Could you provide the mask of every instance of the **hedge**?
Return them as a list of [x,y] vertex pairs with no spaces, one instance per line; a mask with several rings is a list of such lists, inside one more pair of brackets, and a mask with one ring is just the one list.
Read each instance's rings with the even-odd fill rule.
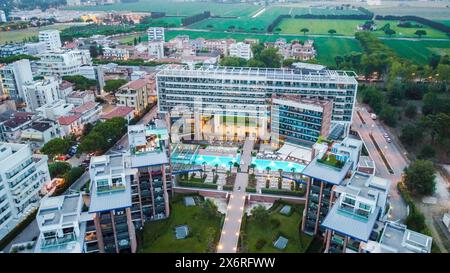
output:
[[260,191],[264,194],[272,194],[281,195],[294,196],[299,197],[304,196],[304,193],[299,192],[295,191],[284,190],[270,189],[264,189],[264,188]]
[[223,190],[229,191],[233,190],[233,186],[231,185],[223,185]]
[[178,184],[179,186],[186,187],[191,187],[204,188],[217,189],[217,185],[213,184],[204,183],[194,182],[179,181]]
[[256,193],[256,188],[248,187],[246,188],[246,192],[252,193]]

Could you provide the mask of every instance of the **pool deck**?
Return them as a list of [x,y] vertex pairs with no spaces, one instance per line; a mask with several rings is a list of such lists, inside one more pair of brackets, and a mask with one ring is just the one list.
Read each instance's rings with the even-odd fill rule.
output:
[[248,167],[251,162],[251,154],[254,144],[254,140],[247,139],[245,142],[243,152],[241,159],[241,172],[238,172],[236,178],[234,187],[227,207],[227,210],[217,253],[236,253],[239,239],[241,223],[244,211],[246,198],[246,189],[248,182]]

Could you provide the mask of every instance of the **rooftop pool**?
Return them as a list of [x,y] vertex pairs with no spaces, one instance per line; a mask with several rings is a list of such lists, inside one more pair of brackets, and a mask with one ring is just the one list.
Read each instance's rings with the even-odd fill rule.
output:
[[240,159],[240,155],[235,156],[237,157],[225,156],[205,155],[201,155],[195,154],[191,159],[177,158],[177,154],[172,156],[172,160],[177,163],[190,164],[197,165],[201,165],[205,162],[206,165],[214,167],[216,166],[216,164],[220,167],[224,167],[229,168],[229,162],[234,162],[232,163],[238,162],[239,164]]
[[256,165],[256,169],[259,170],[266,170],[267,166],[268,168],[269,166],[271,171],[277,171],[281,169],[285,172],[292,172],[293,167],[295,172],[302,172],[305,167],[306,166],[298,163],[286,161],[282,161],[266,159],[258,159],[254,157],[253,159],[252,157],[252,163]]

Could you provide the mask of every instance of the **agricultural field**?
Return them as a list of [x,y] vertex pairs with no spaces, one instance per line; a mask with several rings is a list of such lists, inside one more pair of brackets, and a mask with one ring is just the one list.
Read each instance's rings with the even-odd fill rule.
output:
[[5,32],[0,32],[0,44],[2,44],[8,42],[21,42],[25,39],[27,39],[34,36],[37,36],[39,32],[44,30],[53,29],[62,30],[71,26],[75,25],[77,24],[69,23],[62,23],[60,24],[56,24],[48,26],[41,27],[39,28],[37,27],[20,30]]
[[165,12],[169,15],[188,16],[200,13],[204,11],[210,11],[213,15],[224,16],[246,16],[256,11],[260,7],[252,4],[226,4],[206,2],[185,2],[166,0],[140,0],[139,2],[131,3],[120,3],[109,5],[97,6],[75,7],[68,8],[66,9],[77,10],[102,11],[125,11],[148,12],[152,11]]
[[450,42],[446,41],[429,41],[423,40],[419,41],[399,40],[382,40],[385,44],[392,48],[399,56],[413,61],[420,65],[427,64],[430,57],[433,53],[441,55],[450,54]]
[[444,1],[438,2],[425,1],[421,3],[417,2],[413,4],[407,5],[404,1],[393,4],[384,4],[381,6],[367,6],[366,8],[373,12],[377,15],[393,15],[402,16],[411,15],[418,16],[433,20],[450,20],[450,8],[447,7],[448,3]]
[[[357,30],[358,25],[364,24],[365,20],[332,20],[310,19],[285,19],[276,27],[281,29],[281,34],[293,34],[304,35],[300,30],[303,28],[307,28],[310,30],[305,35],[328,35],[328,30],[334,29],[338,32],[333,35],[353,36]],[[426,31],[427,35],[422,37],[429,38],[435,38],[446,39],[448,36],[443,32],[431,28],[427,26],[423,26],[422,28],[406,28],[397,26],[398,22],[391,20],[380,20],[375,22],[377,25],[378,29],[382,28],[385,24],[390,24],[390,28],[394,30],[396,33],[393,37],[417,38],[417,35],[414,34],[417,29],[421,29]],[[387,36],[382,30],[378,30],[373,32],[376,35],[382,37]]]

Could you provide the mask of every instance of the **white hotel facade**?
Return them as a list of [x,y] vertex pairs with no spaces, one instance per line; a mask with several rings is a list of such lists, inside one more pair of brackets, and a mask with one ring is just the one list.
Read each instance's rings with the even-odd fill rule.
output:
[[[178,109],[179,113],[193,112],[194,135],[196,139],[204,139],[201,135],[206,128],[210,128],[213,135],[224,126],[218,125],[231,117],[236,121],[237,116],[247,124],[257,123],[256,130],[249,129],[244,136],[265,139],[270,129],[271,95],[298,94],[303,98],[317,100],[331,100],[333,103],[331,119],[331,131],[339,126],[344,134],[348,132],[352,119],[358,85],[355,72],[327,70],[299,69],[295,70],[285,69],[274,69],[206,66],[198,68],[176,65],[168,65],[157,74],[156,79],[159,111],[164,114],[170,113],[173,118]],[[229,137],[229,133],[221,131],[218,135]]]

